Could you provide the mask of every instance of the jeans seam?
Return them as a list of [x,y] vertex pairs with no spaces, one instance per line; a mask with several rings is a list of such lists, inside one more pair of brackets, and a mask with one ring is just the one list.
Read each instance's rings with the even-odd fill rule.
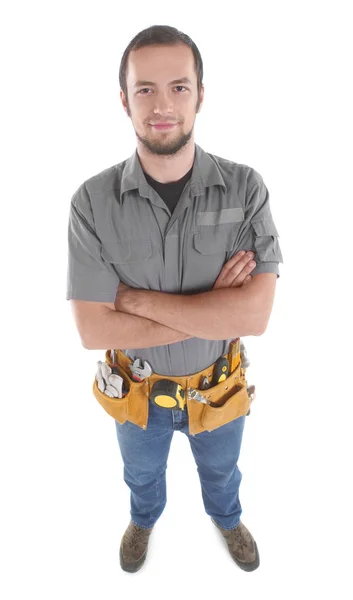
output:
[[[157,501],[159,505],[161,500],[160,487],[160,479],[161,475],[157,475],[156,482],[156,491]],[[153,510],[150,514],[150,520],[153,521],[154,517],[154,515]]]

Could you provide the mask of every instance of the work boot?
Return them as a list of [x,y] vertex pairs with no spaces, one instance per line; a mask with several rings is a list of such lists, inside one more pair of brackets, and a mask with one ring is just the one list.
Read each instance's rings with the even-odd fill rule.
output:
[[149,537],[153,528],[147,529],[140,528],[131,521],[130,522],[122,538],[120,548],[120,565],[123,570],[129,572],[135,572],[141,568],[145,560],[147,553]]
[[249,571],[253,571],[258,567],[260,562],[258,549],[255,541],[248,529],[241,523],[235,528],[229,530],[221,528],[211,517],[212,521],[221,532],[227,542],[229,551],[233,559],[242,570]]

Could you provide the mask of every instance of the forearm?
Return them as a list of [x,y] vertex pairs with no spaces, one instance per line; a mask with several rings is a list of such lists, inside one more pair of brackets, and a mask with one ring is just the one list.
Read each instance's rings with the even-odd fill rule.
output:
[[132,314],[152,320],[169,327],[173,327],[194,337],[211,340],[218,340],[259,334],[260,322],[258,307],[250,291],[251,283],[246,286],[235,288],[223,288],[193,295],[173,294],[155,291],[134,289],[132,295],[122,298],[122,310]]
[[91,338],[89,344],[85,346],[90,349],[108,349],[145,348],[176,343],[191,338],[192,336],[146,318],[117,311],[107,310],[107,312],[100,320],[95,330],[91,332]]

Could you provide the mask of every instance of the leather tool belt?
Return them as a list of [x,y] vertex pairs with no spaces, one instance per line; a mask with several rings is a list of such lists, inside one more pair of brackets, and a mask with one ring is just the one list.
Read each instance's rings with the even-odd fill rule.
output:
[[[192,375],[175,377],[171,376],[164,376],[154,372],[144,380],[139,382],[132,380],[129,375],[129,367],[132,360],[117,348],[116,353],[120,374],[128,391],[126,395],[121,398],[112,398],[100,391],[96,378],[93,384],[93,393],[95,397],[107,413],[122,425],[128,420],[145,430],[147,429],[150,393],[155,382],[164,379],[176,382],[185,390],[186,403],[189,419],[189,434],[195,435],[204,431],[211,431],[249,413],[253,398],[249,391],[245,377],[246,371],[241,362],[233,372],[229,373],[226,379],[207,389],[197,389],[204,375],[212,379],[215,363],[201,371]],[[187,397],[189,388],[193,388],[213,404],[203,403]],[[105,362],[112,366],[111,349],[105,351]],[[223,357],[229,356],[226,352]]]

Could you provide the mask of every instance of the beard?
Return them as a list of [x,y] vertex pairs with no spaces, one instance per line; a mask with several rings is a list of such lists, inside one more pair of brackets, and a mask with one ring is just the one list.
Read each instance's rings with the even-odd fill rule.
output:
[[[181,132],[176,138],[168,140],[167,138],[158,139],[147,136],[141,136],[134,127],[136,136],[139,140],[151,154],[161,156],[174,156],[184,148],[191,139],[194,128],[194,124],[188,133]],[[197,112],[199,111],[200,104],[199,99],[195,108],[195,117],[194,122],[195,122]],[[133,124],[130,108],[127,101],[127,113]]]
[[188,143],[191,138],[193,131],[193,126],[188,133],[180,133],[176,138],[168,140],[156,139],[152,139],[147,136],[142,136],[135,130],[136,136],[149,152],[152,154],[160,156],[173,156],[182,150],[183,147]]

